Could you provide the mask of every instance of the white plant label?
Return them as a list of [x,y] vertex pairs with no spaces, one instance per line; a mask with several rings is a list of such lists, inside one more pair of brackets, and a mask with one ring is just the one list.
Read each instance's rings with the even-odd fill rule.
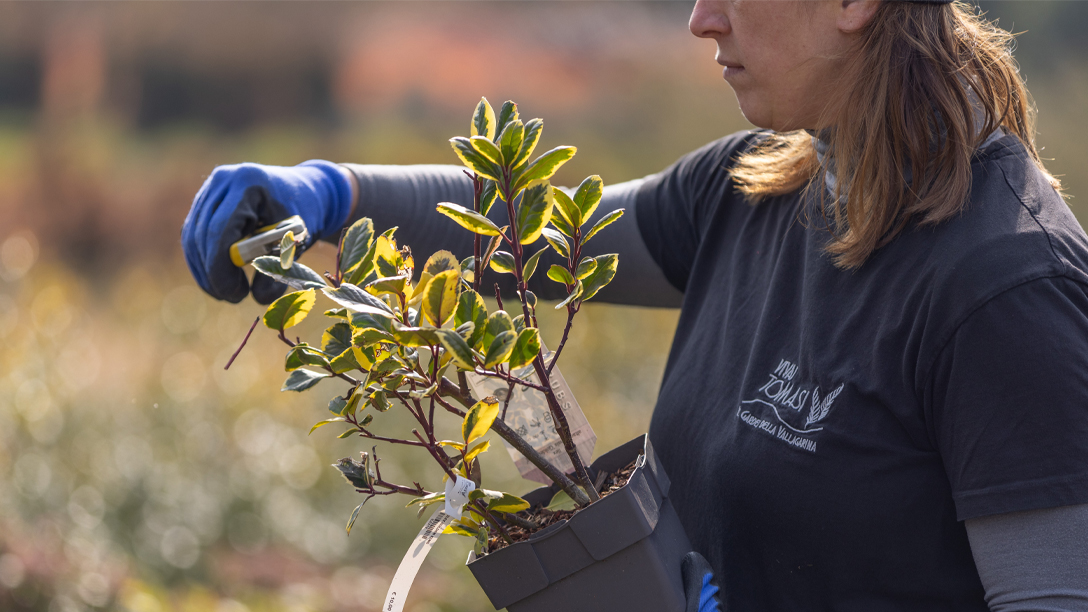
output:
[[[515,386],[504,421],[544,457],[566,473],[572,473],[574,469],[552,420],[552,416],[544,394],[538,391],[521,386]],[[551,387],[565,414],[579,457],[587,466],[591,458],[597,438],[558,367],[551,371]],[[467,378],[474,394],[478,398],[493,396],[505,403],[509,388],[507,383],[497,378],[468,373]],[[523,477],[543,484],[551,484],[551,480],[504,440],[508,453]],[[532,364],[512,373],[518,377],[525,378],[539,385]],[[553,353],[548,352],[546,362],[550,362]]]
[[458,475],[455,480],[448,480],[445,489],[446,500],[444,508],[436,511],[430,516],[416,537],[399,565],[391,583],[381,610],[385,612],[401,612],[412,584],[423,562],[444,530],[452,523],[461,517],[463,508],[468,500],[468,494],[476,488],[475,483]]

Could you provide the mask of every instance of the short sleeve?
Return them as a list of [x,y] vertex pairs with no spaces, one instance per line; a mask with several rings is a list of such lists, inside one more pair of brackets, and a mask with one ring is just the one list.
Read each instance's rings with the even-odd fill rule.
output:
[[636,215],[640,231],[648,250],[671,284],[681,291],[685,289],[709,210],[726,199],[738,197],[729,176],[729,165],[739,151],[745,147],[759,132],[746,131],[722,138],[684,156],[666,170],[646,178],[638,192],[636,202]]
[[930,402],[931,429],[948,475],[959,519],[1088,502],[1088,287],[1064,276],[1031,280],[993,297],[965,319],[933,363]]

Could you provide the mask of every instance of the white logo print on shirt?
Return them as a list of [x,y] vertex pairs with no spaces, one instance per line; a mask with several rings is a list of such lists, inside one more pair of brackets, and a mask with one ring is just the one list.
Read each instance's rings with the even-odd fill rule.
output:
[[[815,433],[824,429],[819,424],[828,417],[833,403],[844,388],[844,383],[822,396],[818,385],[809,389],[797,384],[793,381],[799,367],[786,360],[781,360],[767,382],[756,391],[765,398],[742,401],[737,414],[743,422],[793,446],[816,453]],[[803,424],[799,423],[801,412],[808,408]]]

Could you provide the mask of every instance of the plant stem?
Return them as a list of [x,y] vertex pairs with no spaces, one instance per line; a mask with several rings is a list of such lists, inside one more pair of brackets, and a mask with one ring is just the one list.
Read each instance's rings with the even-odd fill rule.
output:
[[572,304],[568,304],[567,309],[568,315],[561,341],[553,354],[549,364],[547,370],[550,375],[555,366],[564,347],[567,342],[572,325],[574,317],[580,309],[580,306],[576,307]]
[[507,544],[512,544],[513,542],[509,534],[497,519],[489,512],[484,504],[480,500],[476,500],[473,505],[476,509],[487,521],[493,525]]
[[424,443],[401,439],[385,437],[376,435],[370,432],[363,427],[357,426],[362,436],[373,440],[395,444],[398,444],[414,446],[427,446]]
[[545,393],[547,392],[547,389],[541,385],[537,385],[526,380],[515,377],[509,374],[496,371],[488,371],[478,367],[475,373],[482,376],[502,379],[512,385],[517,384]]
[[259,315],[254,321],[239,347],[231,357],[223,369],[225,370],[229,369],[248,341],[254,330],[261,318]]
[[[491,429],[513,447],[573,499],[580,506],[588,505],[591,501],[587,494],[571,479],[542,455],[502,420],[497,418],[492,425]],[[475,403],[475,399],[470,396],[462,396],[456,386],[444,377],[440,383],[439,392],[456,400],[467,409]],[[440,398],[436,398],[437,402],[449,411],[462,417],[466,414]]]
[[518,526],[528,530],[535,530],[540,528],[540,525],[534,521],[522,517],[514,513],[499,513],[504,521]]
[[575,469],[575,474],[581,485],[588,493],[591,500],[595,501],[599,499],[599,495],[593,486],[588,471],[577,452],[565,414],[558,402],[550,385],[550,378],[544,364],[543,358],[539,353],[533,361],[533,365],[539,379],[548,386],[548,390],[545,394],[556,428],[564,445],[565,450]]

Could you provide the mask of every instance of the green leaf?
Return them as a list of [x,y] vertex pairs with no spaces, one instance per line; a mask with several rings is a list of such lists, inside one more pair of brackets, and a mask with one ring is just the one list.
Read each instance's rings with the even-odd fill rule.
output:
[[489,347],[496,336],[503,332],[516,330],[509,314],[502,310],[498,310],[489,315],[484,326],[484,334],[482,340],[482,346]]
[[575,279],[566,268],[553,264],[549,269],[547,274],[548,278],[568,286],[573,285],[577,282]]
[[[501,135],[510,122],[519,120],[519,114],[517,104],[508,100],[502,106],[498,114],[497,123],[497,131],[500,135],[495,142],[501,142]],[[512,156],[506,159],[513,159]]]
[[371,497],[369,495],[366,499],[355,508],[346,526],[346,530],[349,535],[352,528],[363,506]]
[[487,451],[490,446],[490,440],[483,440],[475,445],[465,453],[464,460],[469,462],[471,461],[480,454]]
[[578,279],[585,279],[595,270],[598,265],[596,259],[589,257],[584,257],[577,267],[576,270],[576,275]]
[[498,415],[500,404],[494,397],[488,397],[473,405],[467,412],[462,425],[463,438],[466,444],[470,444],[477,439],[483,436],[487,432]]
[[589,300],[597,294],[601,289],[612,281],[615,275],[618,265],[618,254],[609,254],[596,257],[597,267],[583,282],[584,286],[583,295],[579,298],[583,301]]
[[561,490],[555,494],[546,507],[548,510],[555,511],[575,510],[577,506],[573,500],[566,492]]
[[562,234],[569,237],[573,237],[575,233],[574,227],[572,226],[563,219],[561,215],[553,214],[551,220],[552,225],[556,227]]
[[356,221],[346,231],[341,246],[340,258],[338,264],[342,275],[346,277],[348,272],[362,261],[364,256],[370,249],[374,241],[374,228],[371,219],[365,217]]
[[468,495],[468,498],[470,502],[481,500],[489,501],[502,498],[503,494],[501,491],[491,490],[480,487],[472,490]]
[[555,200],[549,183],[542,179],[529,184],[525,189],[517,211],[516,225],[518,233],[518,239],[521,244],[530,244],[538,239],[543,229],[551,219]]
[[480,136],[474,136],[470,138],[470,143],[477,153],[500,167],[504,165],[502,152],[498,147],[491,139]]
[[519,497],[510,494],[504,493],[501,498],[493,500],[488,503],[487,508],[490,511],[512,514],[528,509],[530,506],[529,502]]
[[340,305],[354,312],[390,318],[394,316],[393,312],[385,302],[361,288],[349,283],[343,283],[336,289],[329,288],[323,289],[323,293],[329,298]]
[[529,327],[522,330],[518,334],[517,339],[509,358],[509,365],[512,371],[523,367],[531,363],[539,353],[541,347],[538,329]]
[[[357,285],[362,283],[373,274],[375,268],[378,251],[380,245],[384,249],[389,244],[391,233],[398,228],[394,228],[384,233],[376,239],[371,239],[369,247],[356,263],[344,273],[342,281]],[[384,236],[385,240],[381,240]]]
[[556,305],[554,309],[560,309],[570,304],[581,297],[583,292],[583,282],[580,280],[575,280],[575,286],[567,297]]
[[451,146],[458,157],[467,167],[481,177],[497,181],[500,180],[502,173],[500,169],[497,165],[477,151],[470,139],[462,137],[455,137],[450,139]]
[[350,319],[348,312],[345,308],[336,308],[327,310],[323,313],[326,317],[342,319],[345,321],[349,321]]
[[407,274],[401,274],[396,276],[379,278],[367,284],[365,288],[372,293],[380,295],[387,294],[398,296],[403,295],[409,280]]
[[445,202],[437,205],[436,209],[441,213],[452,219],[461,226],[479,235],[492,236],[498,236],[500,232],[499,228],[486,217],[462,206],[453,203]]
[[470,348],[463,338],[458,334],[451,330],[437,330],[441,344],[450,355],[459,368],[470,371],[475,371],[475,361]]
[[[589,219],[598,206],[603,194],[603,181],[599,175],[593,175],[586,178],[579,186],[574,195],[573,202],[577,206],[580,211],[580,220],[583,222]],[[581,222],[577,225],[581,226]]]
[[330,355],[338,355],[349,349],[353,343],[353,331],[350,325],[345,322],[339,322],[334,324],[325,330],[322,336],[322,348],[324,352]]
[[[565,259],[569,259],[570,255],[569,244],[564,236],[559,232],[551,228],[546,227],[542,229],[542,234],[549,245],[561,256]],[[552,220],[553,224],[557,216],[553,215]]]
[[421,507],[426,507],[437,503],[441,503],[445,501],[445,492],[436,492],[420,497],[414,498],[404,507],[410,507],[414,505],[418,505]]
[[319,288],[323,288],[327,286],[324,278],[308,267],[299,263],[294,263],[290,269],[284,269],[281,265],[279,258],[271,256],[260,256],[251,263],[255,269],[279,282],[284,283],[296,290],[303,290]]
[[514,120],[507,124],[501,133],[497,141],[502,158],[505,161],[512,162],[517,156],[520,150],[524,137],[524,124],[519,120]]
[[515,171],[526,163],[533,152],[541,136],[543,127],[543,119],[535,118],[525,122],[523,141],[517,156],[513,161],[511,165]]
[[526,328],[525,321],[525,315],[523,314],[513,318],[514,331],[520,334],[520,332]]
[[393,335],[397,342],[403,346],[419,347],[420,346],[431,346],[439,344],[439,338],[436,329],[432,328],[409,327],[400,325],[396,325]]
[[385,391],[379,389],[370,394],[368,403],[379,412],[385,412],[391,407],[391,403],[388,400]]
[[331,367],[327,357],[320,351],[303,343],[302,342],[289,350],[285,358],[285,371],[293,371],[305,365],[321,367]]
[[312,289],[287,294],[274,301],[267,309],[263,317],[264,324],[272,330],[282,331],[300,323],[310,312],[316,301],[316,292]]
[[345,398],[338,396],[329,401],[328,407],[329,411],[337,415],[343,415],[348,402]]
[[352,486],[358,489],[369,489],[374,477],[370,470],[368,453],[361,452],[361,462],[350,458],[343,458],[339,460],[333,465],[348,481]]
[[624,213],[624,209],[616,209],[606,215],[596,222],[593,226],[585,235],[582,240],[582,245],[589,241],[592,237],[602,229],[620,218]]
[[513,255],[508,252],[499,250],[495,252],[492,256],[489,263],[491,268],[497,272],[514,274],[515,262]]
[[432,384],[424,389],[418,389],[410,391],[408,394],[410,399],[423,399],[432,396],[438,389],[438,382]]
[[335,422],[345,422],[346,420],[343,416],[326,419],[321,421],[313,425],[308,435],[313,433],[317,429],[327,424]]
[[535,272],[540,258],[547,249],[546,247],[539,250],[530,257],[528,259],[525,263],[523,270],[523,281],[527,283],[531,278]]
[[[383,330],[371,328],[358,330],[353,336],[353,344],[358,347],[363,348],[369,347],[382,342],[395,342],[395,339],[391,333]],[[390,319],[391,323],[394,320]]]
[[519,335],[512,331],[504,331],[495,336],[487,350],[484,362],[484,368],[493,368],[499,364],[504,362],[509,358]]
[[570,146],[561,146],[547,152],[528,165],[517,179],[514,188],[515,192],[525,186],[537,180],[546,180],[552,177],[558,169],[575,155],[577,148]]
[[303,369],[297,369],[292,372],[285,381],[280,391],[293,391],[300,392],[308,389],[314,386],[323,379],[332,376],[327,373],[321,373]]
[[458,535],[476,538],[481,530],[477,527],[470,526],[459,521],[451,524],[444,529],[442,533],[447,534]]
[[476,291],[470,289],[461,293],[455,313],[454,322],[457,327],[470,322],[474,324],[474,330],[466,340],[468,346],[475,347],[484,334],[486,322],[488,314],[484,300]]
[[526,303],[534,313],[538,302],[537,297],[532,291],[526,289],[525,293],[525,297]]
[[485,137],[492,140],[495,137],[496,129],[496,119],[494,111],[486,98],[481,98],[473,114],[471,126],[471,135]]
[[289,270],[292,266],[294,262],[296,251],[295,237],[293,231],[288,231],[281,237],[280,248],[280,265],[285,270]]
[[486,216],[490,209],[497,199],[498,191],[497,185],[495,181],[488,179],[481,179],[483,183],[480,199],[480,214]]
[[359,365],[360,369],[367,370],[373,369],[377,357],[376,352],[373,348],[366,347],[353,346],[351,350],[354,361]]
[[431,279],[425,289],[424,297],[421,306],[424,315],[428,321],[437,328],[445,324],[453,315],[457,305],[458,297],[457,293],[459,282],[459,269],[440,272]]
[[455,255],[449,251],[445,250],[440,250],[432,254],[426,262],[423,268],[423,272],[429,274],[433,277],[439,273],[450,270],[460,270],[460,265]]
[[336,437],[339,439],[344,439],[356,434],[359,430],[352,428],[345,431]]
[[563,191],[557,187],[553,187],[553,194],[555,201],[555,212],[569,227],[581,227],[581,212],[572,199]]

